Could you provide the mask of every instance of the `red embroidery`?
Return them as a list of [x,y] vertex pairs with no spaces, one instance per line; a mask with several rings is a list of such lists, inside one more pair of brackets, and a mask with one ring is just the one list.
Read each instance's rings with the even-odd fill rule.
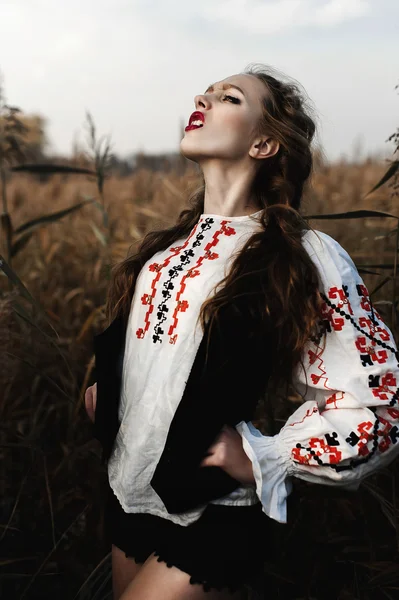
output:
[[[368,386],[375,397],[383,401],[390,401],[390,405],[382,408],[385,419],[377,410],[375,422],[368,420],[358,424],[356,430],[350,431],[345,441],[357,451],[357,458],[350,458],[347,465],[338,465],[341,459],[341,452],[335,447],[340,446],[337,431],[326,432],[322,438],[311,438],[305,445],[298,443],[291,450],[291,457],[298,463],[314,466],[324,465],[340,471],[352,469],[366,462],[378,450],[383,453],[399,440],[399,429],[397,423],[399,418],[397,377],[391,372],[383,374],[368,374]],[[330,288],[326,297],[323,293],[324,302],[322,306],[323,316],[331,325],[327,323],[326,328],[328,332],[332,330],[341,331],[345,327],[355,326],[364,335],[358,335],[355,340],[356,348],[360,355],[361,364],[365,367],[372,366],[373,363],[384,364],[388,362],[388,350],[396,354],[395,349],[384,343],[392,339],[390,332],[385,326],[379,314],[372,305],[366,286],[356,284],[361,311],[354,319],[349,313],[353,314],[349,301],[344,296],[348,286]],[[335,392],[326,400],[326,410],[337,409],[337,400],[344,398],[344,392]],[[321,376],[318,372],[310,375],[315,385],[323,378],[327,380],[326,372],[320,363]],[[315,352],[309,352],[309,364],[313,364],[321,357]],[[321,460],[320,455],[328,453],[328,462]],[[348,304],[348,312],[342,309],[344,304]],[[330,302],[329,298],[339,299],[339,302]],[[336,313],[345,318],[336,317]],[[388,414],[394,422],[388,420]],[[391,406],[395,402],[395,407]]]
[[326,389],[332,389],[327,384],[328,378],[326,372],[324,368],[324,362],[321,357],[322,351],[323,353],[323,348],[318,346],[317,348],[317,352],[310,350],[308,352],[309,360],[309,364],[312,365],[317,362],[317,368],[319,371],[319,373],[310,373],[311,380],[314,385],[318,384],[320,380],[324,380],[324,385],[322,386]]
[[188,306],[187,300],[183,302],[180,300],[186,288],[186,279],[200,275],[200,268],[205,260],[215,260],[219,255],[215,252],[211,252],[211,248],[215,247],[219,243],[219,239],[222,234],[229,236],[236,234],[236,230],[232,227],[227,226],[228,221],[222,221],[220,229],[215,232],[210,242],[208,242],[204,248],[204,254],[198,258],[197,263],[181,278],[180,287],[176,294],[176,305],[172,317],[173,321],[168,330],[168,335],[171,335],[178,325],[178,316],[179,312],[184,312]]
[[381,452],[385,452],[389,448],[392,443],[390,438],[389,433],[392,429],[392,423],[380,416],[379,419],[380,423],[384,425],[383,429],[378,431],[378,436],[384,438],[379,442],[378,447]]
[[379,451],[382,453],[386,451],[391,445],[391,441],[389,437],[388,437],[384,439],[378,445]]
[[153,263],[149,266],[149,270],[152,272],[156,272],[160,271],[160,267],[159,263]]
[[[380,326],[377,326],[375,330],[375,332],[380,334],[380,336],[379,336],[381,341],[389,341],[390,339],[390,335],[387,329],[384,328]],[[378,315],[374,308],[374,312],[378,317]]]
[[374,396],[382,400],[386,400],[392,397],[396,390],[397,386],[397,381],[393,373],[389,372],[381,376],[381,384],[377,387],[371,388]]
[[294,426],[296,425],[304,422],[306,418],[310,417],[312,414],[318,412],[318,407],[315,406],[311,409],[309,409],[307,410],[305,415],[301,421],[290,423],[289,426]]
[[[147,298],[146,304],[149,304],[149,308],[146,313],[144,321],[145,321],[145,326],[144,331],[140,328],[136,333],[138,338],[143,338],[146,332],[149,328],[150,324],[149,318],[154,309],[154,305],[153,305],[152,301],[155,296],[156,292],[156,288],[155,286],[160,277],[161,269],[157,267],[157,274],[155,278],[151,284],[152,294],[150,295],[146,294]],[[142,332],[142,335],[138,335],[138,332]],[[151,264],[150,269],[151,269]]]
[[[225,226],[223,229],[223,231],[224,235],[228,236],[233,235],[237,232],[236,231],[233,227]],[[225,221],[221,222],[223,223],[227,222]]]
[[341,459],[342,454],[336,446],[329,446],[323,438],[310,438],[309,445],[312,449],[314,449],[317,456],[324,454],[329,454],[329,463],[334,464],[338,463]]
[[387,407],[387,413],[394,419],[399,419],[399,410],[394,408],[389,407],[388,409]]
[[333,405],[333,408],[336,409],[338,408],[336,404],[337,401],[341,400],[345,397],[345,393],[341,391],[337,391],[331,396],[326,400],[326,409],[324,410],[331,410],[331,406],[330,408],[329,405]]
[[169,265],[170,261],[184,249],[189,243],[191,239],[195,234],[199,224],[197,223],[183,245],[174,247],[171,251],[171,255],[164,260],[162,264],[155,262],[149,265],[149,271],[157,273],[151,284],[151,294],[144,294],[142,297],[142,304],[148,304],[149,306],[144,319],[145,325],[144,329],[142,328],[137,329],[136,334],[137,338],[143,339],[150,326],[150,316],[154,309],[153,301],[155,297],[157,289],[156,286],[160,278],[162,269]]
[[369,441],[373,441],[373,436],[372,432],[373,428],[373,423],[370,421],[366,421],[359,424],[357,430],[359,435],[358,448],[358,455],[363,457],[369,455],[370,451],[367,445]]
[[353,311],[350,303],[348,297],[347,297],[343,288],[339,288],[335,286],[328,289],[328,297],[332,299],[339,299],[339,303],[334,303],[340,308],[341,308],[346,304],[348,307],[348,312],[353,315]]
[[370,318],[363,316],[359,318],[359,326],[363,328],[368,328],[370,334],[374,334],[376,330],[376,326],[375,325],[371,320]]
[[388,359],[388,354],[386,350],[382,349],[380,350],[376,350],[376,344],[372,342],[364,336],[360,336],[356,338],[355,343],[356,347],[361,354],[369,354],[372,361],[381,364],[385,363]]
[[187,277],[193,278],[199,275],[200,273],[201,272],[197,269],[192,269],[188,272]]
[[331,324],[334,330],[338,331],[342,330],[346,320],[342,317],[336,315],[334,308],[328,308],[326,302],[323,302],[321,308],[322,318],[328,320]]
[[364,284],[358,284],[357,287],[358,293],[361,298],[360,303],[361,308],[368,312],[372,311],[371,310],[371,307],[368,289],[367,288]]
[[301,454],[302,449],[300,448],[296,448],[292,449],[291,453],[292,459],[301,464],[308,464],[310,459],[311,459],[311,456],[308,452],[305,456]]
[[[323,438],[311,438],[309,441],[309,447],[313,450],[313,454],[305,448],[293,448],[291,454],[294,460],[301,464],[309,464],[311,460],[315,461],[315,456],[320,456],[324,454],[328,455],[328,464],[335,464],[339,463],[342,457],[341,451],[335,446],[329,446]],[[305,451],[305,455],[300,453]]]

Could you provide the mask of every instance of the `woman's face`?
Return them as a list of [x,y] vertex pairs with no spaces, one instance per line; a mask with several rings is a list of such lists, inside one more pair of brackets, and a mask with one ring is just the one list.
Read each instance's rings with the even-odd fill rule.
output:
[[[229,77],[209,87],[204,94],[195,96],[195,110],[203,114],[204,120],[203,126],[185,132],[180,144],[181,153],[187,158],[199,162],[210,159],[240,160],[247,157],[256,134],[256,128],[262,115],[262,98],[265,93],[265,87],[262,81],[252,75],[246,74],[238,74]],[[232,86],[239,86],[239,90]],[[188,117],[186,127],[189,121]]]

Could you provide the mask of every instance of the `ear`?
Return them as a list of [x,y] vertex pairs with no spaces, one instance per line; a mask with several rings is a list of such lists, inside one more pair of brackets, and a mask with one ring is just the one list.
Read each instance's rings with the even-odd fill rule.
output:
[[279,151],[280,145],[278,141],[270,137],[268,138],[261,138],[255,141],[249,151],[250,156],[256,159],[262,159],[269,158],[275,155]]

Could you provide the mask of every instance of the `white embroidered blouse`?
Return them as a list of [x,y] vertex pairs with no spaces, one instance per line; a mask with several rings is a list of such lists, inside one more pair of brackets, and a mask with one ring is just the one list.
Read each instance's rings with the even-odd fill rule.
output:
[[[242,485],[228,495],[210,503],[247,506],[261,501],[263,512],[280,523],[287,523],[287,498],[292,490],[292,476],[314,483],[357,489],[363,479],[389,463],[399,454],[399,408],[398,403],[399,357],[393,336],[376,310],[371,308],[367,289],[349,255],[336,240],[322,232],[306,231],[301,241],[318,270],[325,298],[324,316],[329,324],[324,352],[315,341],[309,341],[303,356],[305,371],[299,366],[294,374],[296,388],[305,401],[290,417],[277,435],[265,436],[250,422],[242,421],[235,426],[242,437],[244,451],[252,462],[256,485]],[[197,520],[207,505],[179,514],[168,513],[162,501],[149,484],[164,447],[170,424],[179,403],[202,336],[202,331],[197,321],[201,303],[214,292],[214,287],[225,275],[235,255],[259,225],[258,213],[237,217],[203,214],[188,236],[153,256],[143,267],[138,277],[127,326],[119,415],[120,426],[108,464],[109,483],[126,512],[151,513],[185,526]]]

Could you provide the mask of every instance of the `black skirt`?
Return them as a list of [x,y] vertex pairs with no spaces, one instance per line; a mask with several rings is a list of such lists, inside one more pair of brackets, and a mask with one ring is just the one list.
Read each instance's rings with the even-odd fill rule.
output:
[[227,587],[232,593],[247,586],[257,589],[262,580],[264,562],[273,557],[273,521],[264,513],[260,502],[247,506],[208,504],[205,510],[198,520],[187,526],[178,525],[167,519],[146,513],[126,513],[110,486],[105,510],[104,533],[106,542],[116,546],[137,563],[143,563],[153,553],[169,567],[174,566],[189,574],[191,584],[202,584],[205,591],[213,589],[221,590]]

